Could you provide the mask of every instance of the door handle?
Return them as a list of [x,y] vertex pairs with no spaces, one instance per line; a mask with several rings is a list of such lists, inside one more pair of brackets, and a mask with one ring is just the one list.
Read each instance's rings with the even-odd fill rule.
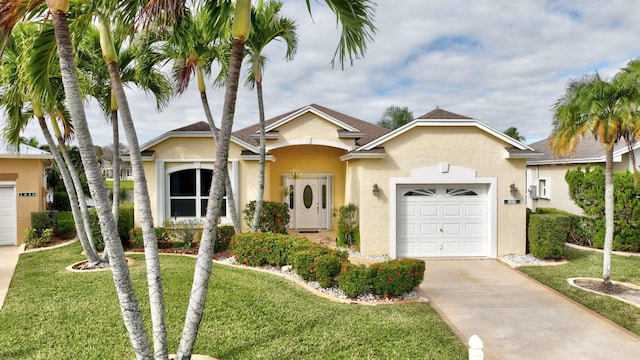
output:
[[443,229],[441,228],[438,230],[442,233],[444,233]]

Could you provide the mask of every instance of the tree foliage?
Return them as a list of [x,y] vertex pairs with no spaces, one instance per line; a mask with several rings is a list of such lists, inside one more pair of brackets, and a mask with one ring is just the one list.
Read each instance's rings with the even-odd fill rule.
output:
[[408,109],[408,107],[401,107],[394,105],[387,108],[384,112],[381,118],[377,123],[377,125],[385,128],[393,130],[398,128],[412,121],[414,118],[413,112]]
[[511,127],[504,131],[504,134],[518,141],[526,141],[526,138],[520,134],[517,128],[515,127]]
[[[604,243],[604,171],[599,167],[592,169],[588,166],[584,170],[580,168],[567,171],[565,178],[569,186],[569,194],[572,199],[584,212],[591,221],[582,222],[586,227],[585,232],[593,235],[593,243],[595,247],[602,248]],[[614,229],[613,250],[626,251],[640,251],[640,190],[633,186],[633,176],[630,172],[614,173],[614,210],[616,215],[614,221]]]

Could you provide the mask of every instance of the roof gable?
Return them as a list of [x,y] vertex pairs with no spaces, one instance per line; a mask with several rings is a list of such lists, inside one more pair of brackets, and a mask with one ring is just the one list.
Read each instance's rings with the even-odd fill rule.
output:
[[[537,151],[543,154],[540,158],[527,162],[532,165],[539,164],[570,164],[572,163],[579,164],[599,162],[605,163],[605,150],[602,144],[591,135],[585,135],[579,141],[574,153],[567,155],[561,155],[555,156],[549,144],[549,138],[538,141],[529,145]],[[618,141],[614,147],[614,159],[628,153],[628,147],[624,141]],[[640,143],[633,144],[633,149],[640,149]]]
[[11,148],[8,144],[4,143],[0,143],[0,158],[30,158],[49,159],[53,159],[53,155],[49,152],[21,143],[17,148]]
[[[389,129],[383,128],[369,122],[361,120],[317,104],[311,104],[304,107],[282,114],[270,119],[265,122],[265,129],[267,133],[278,131],[277,128],[298,118],[307,113],[312,113],[340,128],[339,133],[344,137],[349,137],[349,133],[354,134],[353,138],[358,137],[356,141],[356,145],[360,146],[369,142],[389,132]],[[259,130],[259,123],[234,132],[233,135],[249,144],[257,146],[258,142],[252,135],[257,134]]]
[[417,127],[474,127],[486,133],[507,143],[507,152],[510,157],[518,157],[539,156],[534,149],[514,139],[478,120],[465,116],[457,114],[438,108],[423,115],[411,122],[389,133],[384,135],[360,148],[355,152],[370,150],[383,145],[384,143],[405,133]]

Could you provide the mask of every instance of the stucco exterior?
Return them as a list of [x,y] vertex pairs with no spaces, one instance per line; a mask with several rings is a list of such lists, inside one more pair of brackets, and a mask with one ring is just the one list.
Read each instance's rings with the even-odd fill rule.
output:
[[[525,252],[525,221],[526,157],[535,155],[535,151],[476,120],[437,109],[399,129],[391,131],[314,104],[266,121],[267,152],[265,200],[288,202],[292,216],[290,228],[335,229],[337,220],[331,216],[332,210],[349,203],[357,204],[360,229],[361,250],[364,254],[396,256],[396,189],[407,184],[471,184],[481,188],[486,199],[486,226],[487,248],[480,256],[493,257],[513,253],[520,254]],[[193,168],[210,168],[214,165],[215,145],[205,123],[196,123],[165,134],[142,146],[145,168],[156,226],[167,218],[168,176],[174,169]],[[258,157],[257,126],[233,132],[229,161],[229,168],[239,211],[257,195]],[[283,198],[282,188],[293,190],[293,194]],[[380,190],[375,193],[371,192],[375,185]]]
[[14,187],[15,205],[15,233],[16,241],[14,245],[19,245],[23,243],[23,233],[25,229],[31,227],[31,212],[45,211],[47,207],[46,192],[46,182],[45,170],[51,163],[52,155],[48,153],[34,148],[30,148],[25,152],[25,146],[21,146],[21,154],[0,153],[0,186]]

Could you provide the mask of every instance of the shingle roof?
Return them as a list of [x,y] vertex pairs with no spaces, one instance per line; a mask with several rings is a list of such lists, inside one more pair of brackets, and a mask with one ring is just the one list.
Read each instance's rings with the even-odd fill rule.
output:
[[194,123],[172,130],[172,132],[182,132],[201,131],[210,131],[209,123],[202,121]]
[[417,118],[418,119],[472,119],[472,118],[462,115],[451,112],[438,108],[435,109]]
[[[604,162],[605,151],[602,144],[591,136],[584,136],[579,142],[575,152],[570,155],[563,155],[555,157],[552,150],[549,145],[549,138],[528,145],[539,152],[545,154],[541,157],[534,160],[537,162],[546,161],[554,161],[556,162],[564,160],[567,162],[579,162],[580,160],[595,159],[600,159]],[[625,148],[627,146],[622,140],[614,146],[614,152]]]
[[[364,134],[364,136],[356,141],[356,145],[363,145],[389,132],[389,129],[383,128],[369,122],[361,120],[325,107],[317,104],[310,104],[310,105],[279,115],[266,121],[264,126],[268,126],[293,114],[307,107],[313,108],[334,118],[339,121],[344,123],[356,129]],[[252,145],[258,146],[258,141],[250,136],[258,131],[259,131],[259,124],[256,124],[237,131],[233,133],[234,136]]]

